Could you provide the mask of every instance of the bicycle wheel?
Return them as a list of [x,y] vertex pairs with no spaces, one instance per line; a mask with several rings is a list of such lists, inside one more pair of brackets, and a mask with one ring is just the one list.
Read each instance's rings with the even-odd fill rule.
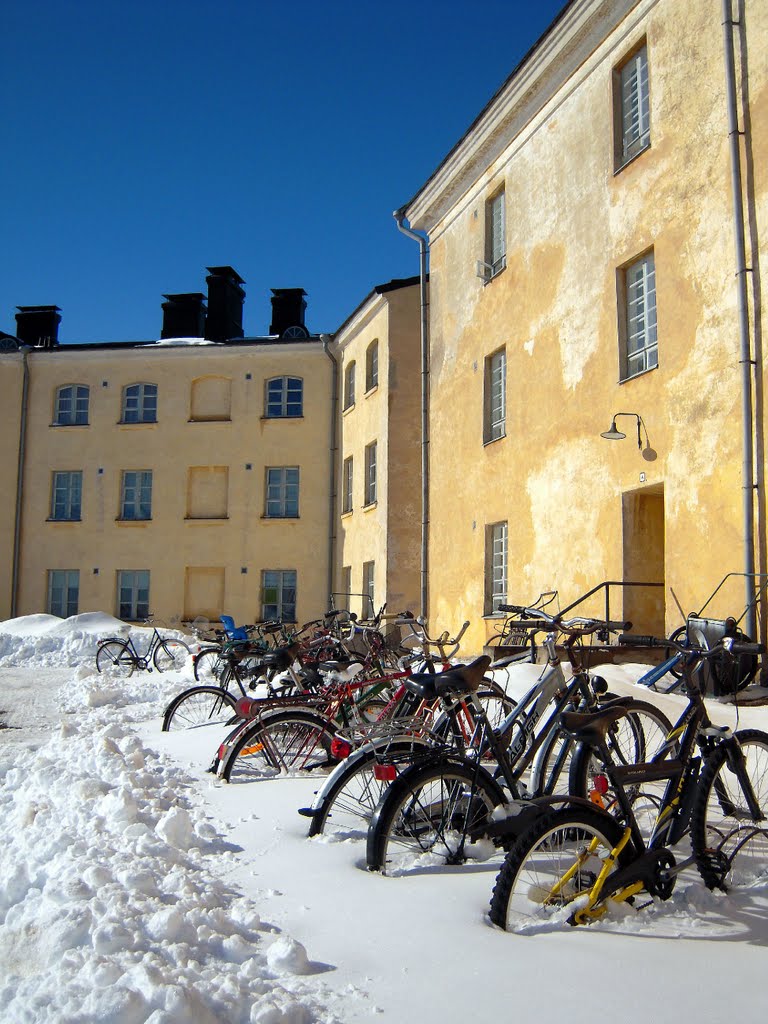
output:
[[760,812],[755,817],[750,810],[740,773],[732,767],[731,753],[733,749],[727,742],[717,747],[708,758],[702,771],[691,817],[691,843],[698,868],[707,887],[726,890],[753,885],[768,879],[768,734],[757,730],[743,730],[736,734],[744,756],[744,769]]
[[136,667],[136,660],[128,644],[120,640],[108,640],[99,646],[96,656],[96,668],[99,673],[106,672],[123,677],[129,677]]
[[[494,886],[490,907],[490,918],[493,924],[510,931],[525,930],[544,922],[574,923],[572,902],[579,900],[579,909],[604,866],[605,859],[621,838],[623,830],[619,824],[605,812],[583,808],[564,808],[543,815],[516,841],[507,854]],[[622,852],[612,870],[625,865],[631,860],[632,854],[628,846]]]
[[153,660],[156,669],[161,672],[182,669],[191,653],[189,648],[183,641],[171,638],[162,640],[155,650]]
[[227,663],[221,656],[221,649],[217,646],[200,651],[194,658],[194,676],[201,684],[220,685],[222,674]]
[[327,831],[339,832],[348,837],[364,837],[375,809],[389,782],[375,777],[374,768],[385,760],[396,758],[405,758],[417,749],[424,749],[424,743],[418,745],[412,740],[391,742],[378,748],[355,752],[346,760],[340,763],[328,777],[325,792],[319,791],[307,836],[315,836]]
[[236,698],[226,690],[212,686],[198,686],[189,689],[180,694],[169,704],[164,713],[162,729],[166,731],[190,729],[211,725],[228,724],[236,715]]
[[333,761],[331,746],[334,734],[333,724],[326,719],[310,712],[286,710],[254,722],[253,726],[244,732],[227,757],[221,774],[225,781],[234,782],[249,781],[291,771],[306,770],[328,767]]
[[480,839],[494,808],[506,801],[501,789],[488,772],[476,763],[445,759],[408,769],[389,788],[375,812],[369,828],[367,847],[367,865],[370,870],[378,870],[390,874],[398,874],[438,863],[460,864],[464,862],[469,854],[482,855],[485,851],[472,841]]

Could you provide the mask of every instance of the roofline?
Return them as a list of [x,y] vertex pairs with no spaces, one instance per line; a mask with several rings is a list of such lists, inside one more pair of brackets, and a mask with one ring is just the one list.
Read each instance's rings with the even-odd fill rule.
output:
[[334,338],[340,334],[346,327],[376,295],[382,295],[392,291],[420,284],[420,277],[417,275],[412,277],[399,279],[393,279],[387,283],[376,285],[353,310],[342,323],[333,334]]

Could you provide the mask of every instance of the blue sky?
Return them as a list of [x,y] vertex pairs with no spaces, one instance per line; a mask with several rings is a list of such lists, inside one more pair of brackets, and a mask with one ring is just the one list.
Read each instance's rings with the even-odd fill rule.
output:
[[308,292],[307,325],[312,331],[333,332],[376,283],[418,273],[418,247],[397,231],[391,213],[411,198],[564,5],[564,0],[413,3],[292,2],[169,0],[6,0],[3,19],[0,103],[5,141],[0,169],[4,210],[0,284],[0,330],[14,333],[16,305],[56,304],[62,308],[61,343],[159,338],[163,293],[205,291],[205,266],[231,264],[245,280],[244,330],[253,336],[268,332],[271,287],[302,287]]

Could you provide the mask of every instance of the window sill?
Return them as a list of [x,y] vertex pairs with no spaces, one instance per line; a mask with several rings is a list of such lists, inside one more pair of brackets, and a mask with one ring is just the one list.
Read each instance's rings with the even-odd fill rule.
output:
[[506,613],[497,611],[490,613],[486,613],[482,615],[483,620],[497,620],[506,618]]
[[375,393],[378,389],[378,382],[372,385],[365,391],[364,396],[366,398]]
[[490,276],[483,281],[483,286],[486,287],[499,278],[504,272],[507,268],[506,261],[506,257],[504,257],[505,262],[503,266]]
[[194,523],[207,524],[221,522],[228,522],[229,516],[203,517],[186,516],[184,521],[190,523]]
[[614,177],[622,172],[626,168],[651,148],[651,144],[650,140],[644,146],[635,153],[625,159],[621,162],[617,161],[614,171]]
[[484,439],[483,444],[484,447],[487,447],[505,439],[507,435],[504,433],[497,437]]
[[187,423],[204,423],[208,424],[215,423],[231,423],[232,421],[231,417],[225,417],[213,417],[207,418],[201,417],[188,419]]
[[65,428],[63,429],[72,428],[86,428],[91,425],[88,423],[57,423],[55,422],[50,424],[50,428]]
[[341,518],[347,518],[353,515],[353,509],[346,509],[341,511]]
[[152,427],[156,427],[159,423],[156,421],[139,421],[135,422],[122,420],[117,422],[117,425],[121,427],[133,428]]
[[354,410],[355,406],[354,401],[352,403],[344,407],[342,411],[343,416],[349,413]]
[[280,516],[274,515],[263,515],[259,518],[264,522],[276,521],[280,522],[291,521],[297,521],[301,518],[298,514],[293,516],[287,515]]
[[659,369],[658,364],[657,365],[638,372],[630,376],[624,377],[619,379],[618,384],[622,385],[638,379]]
[[152,521],[152,517],[146,517],[148,518],[138,519],[118,518],[114,521],[121,526],[142,526]]
[[70,518],[66,519],[62,518],[48,517],[45,522],[54,523],[80,523],[83,521],[81,517],[75,518]]
[[299,420],[304,418],[303,413],[299,415],[263,415],[260,420]]
[[371,511],[377,507],[377,500],[375,499],[363,506],[362,511],[365,512]]

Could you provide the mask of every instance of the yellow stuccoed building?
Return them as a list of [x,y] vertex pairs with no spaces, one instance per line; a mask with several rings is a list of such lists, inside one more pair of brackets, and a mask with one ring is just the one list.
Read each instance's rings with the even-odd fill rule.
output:
[[[699,608],[727,572],[766,571],[764,367],[762,355],[768,201],[768,6],[760,0],[732,4],[740,22],[730,24],[730,4],[714,0],[572,0],[422,187],[395,216],[428,241],[430,256],[429,618],[443,625],[473,620],[466,647],[479,651],[498,625],[497,604],[531,602],[543,590],[558,590],[561,607],[603,581],[655,582],[662,586],[612,591],[611,612],[632,619],[640,632],[673,629],[682,619],[669,587],[686,613]],[[740,614],[747,602],[741,578],[725,588],[710,612]],[[604,612],[605,591],[579,611]],[[735,251],[736,226],[744,225],[745,251]],[[739,283],[744,282],[746,317],[740,318]]]

